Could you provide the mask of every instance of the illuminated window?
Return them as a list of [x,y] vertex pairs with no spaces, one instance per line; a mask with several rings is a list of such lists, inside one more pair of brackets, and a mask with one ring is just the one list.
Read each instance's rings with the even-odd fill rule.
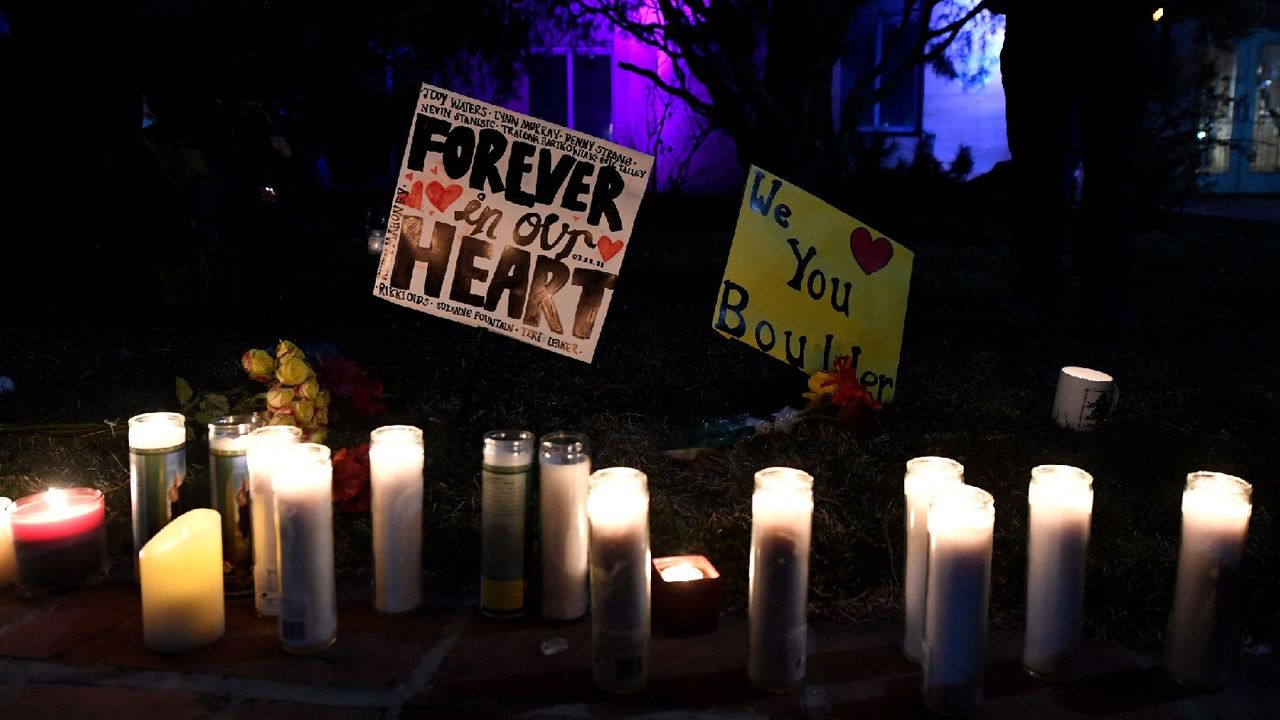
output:
[[608,51],[577,48],[558,48],[535,52],[526,63],[529,88],[529,106],[531,115],[601,138],[611,139],[612,88],[611,83],[612,61]]
[[866,95],[870,89],[885,88],[886,93],[878,102],[863,104],[858,110],[857,126],[859,131],[893,134],[916,134],[920,133],[923,83],[923,67],[911,62],[911,53],[920,31],[919,16],[913,15],[899,37],[894,38],[901,22],[901,15],[866,13],[856,17],[849,30],[846,51],[839,61],[838,74],[839,99],[841,103],[861,80],[883,60],[885,68],[861,94]]

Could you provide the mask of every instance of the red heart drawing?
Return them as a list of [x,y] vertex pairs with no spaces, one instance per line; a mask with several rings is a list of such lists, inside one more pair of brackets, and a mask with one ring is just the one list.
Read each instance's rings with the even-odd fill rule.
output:
[[412,180],[413,178],[414,173],[412,172],[408,172],[404,174],[404,179],[408,180]]
[[462,194],[463,190],[462,186],[454,184],[446,187],[435,181],[431,181],[426,187],[426,196],[429,202],[441,211],[445,210]]
[[578,215],[573,215],[572,218],[575,222],[579,220],[580,216]]
[[607,236],[600,236],[598,243],[597,248],[604,261],[608,261],[623,249],[624,243],[619,240],[613,240]]
[[893,245],[889,239],[882,237],[873,239],[869,230],[864,227],[859,227],[850,234],[850,249],[855,260],[864,273],[870,275],[885,267],[891,260],[893,253]]
[[433,175],[438,175],[438,167],[432,167],[430,171]]
[[415,181],[410,192],[400,191],[397,195],[396,202],[404,205],[407,207],[420,210],[422,206],[423,188],[423,184],[419,181]]

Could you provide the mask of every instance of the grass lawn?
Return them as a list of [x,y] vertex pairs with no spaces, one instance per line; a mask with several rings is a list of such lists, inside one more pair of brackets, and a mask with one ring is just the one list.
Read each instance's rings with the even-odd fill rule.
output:
[[[356,231],[331,251],[302,254],[277,287],[259,289],[242,309],[207,308],[148,316],[100,297],[75,320],[39,321],[28,307],[10,307],[0,326],[0,374],[14,378],[18,392],[0,398],[0,423],[120,423],[93,434],[0,433],[0,494],[18,497],[52,483],[93,485],[107,491],[113,557],[124,564],[130,551],[126,419],[139,412],[177,409],[173,378],[181,374],[199,390],[240,384],[239,354],[287,338],[303,343],[328,341],[386,382],[391,410],[371,422],[335,424],[328,443],[335,448],[360,442],[375,425],[405,422],[427,430],[426,562],[429,582],[447,591],[470,592],[477,586],[480,437],[489,428],[582,429],[592,438],[596,466],[632,465],[649,474],[654,554],[706,553],[725,575],[730,610],[745,613],[752,474],[769,465],[797,466],[816,476],[811,614],[847,622],[899,615],[902,536],[901,484],[904,462],[915,456],[940,453],[964,463],[968,482],[992,491],[997,506],[991,618],[999,627],[1018,628],[1023,611],[1027,483],[1031,467],[1044,463],[1077,464],[1095,476],[1096,500],[1088,582],[1086,636],[1148,647],[1160,643],[1172,596],[1182,484],[1188,471],[1215,468],[1253,482],[1255,505],[1241,598],[1248,636],[1259,643],[1280,641],[1280,542],[1272,519],[1280,434],[1280,338],[1275,321],[1280,235],[1276,227],[1171,215],[1141,236],[1134,289],[1139,326],[1117,346],[1099,342],[1089,320],[1068,312],[1050,322],[1015,321],[999,309],[1013,257],[994,229],[960,219],[913,223],[894,236],[917,253],[896,400],[861,437],[824,422],[805,423],[788,434],[760,436],[684,466],[668,461],[661,451],[688,445],[702,422],[747,413],[763,415],[800,400],[806,377],[745,345],[720,338],[709,326],[737,207],[732,200],[698,210],[647,199],[592,366],[494,336],[485,338],[471,363],[475,331],[372,298],[373,263]],[[1115,374],[1122,388],[1118,414],[1094,433],[1074,434],[1055,427],[1049,417],[1057,369],[1068,364],[1095,366]],[[344,579],[366,582],[370,574],[368,516],[338,516],[338,561]],[[191,442],[185,501],[204,505],[208,492],[204,444]],[[459,398],[470,372],[478,376],[473,406],[459,418]]]

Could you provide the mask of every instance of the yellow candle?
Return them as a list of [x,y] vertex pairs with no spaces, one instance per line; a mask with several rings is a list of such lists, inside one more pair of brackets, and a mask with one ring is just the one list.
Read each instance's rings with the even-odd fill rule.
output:
[[8,497],[0,497],[0,588],[6,587],[13,581],[15,574],[15,559],[11,525],[9,517],[13,503]]
[[222,583],[221,521],[218,512],[208,509],[197,509],[186,513],[168,524],[143,547],[139,555],[144,641],[148,648],[157,652],[184,652],[207,645],[221,638],[225,631],[225,611]]

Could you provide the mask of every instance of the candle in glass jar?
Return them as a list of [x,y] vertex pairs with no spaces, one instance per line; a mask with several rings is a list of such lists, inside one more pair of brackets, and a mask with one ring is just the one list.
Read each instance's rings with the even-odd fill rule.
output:
[[593,674],[598,687],[609,692],[632,692],[640,689],[648,682],[650,631],[650,553],[648,523],[649,500],[646,475],[632,468],[616,467],[599,470],[591,475],[587,506],[590,528],[590,570]]
[[954,460],[943,457],[924,456],[908,461],[904,478],[904,491],[905,521],[903,590],[904,596],[904,626],[903,653],[910,659],[918,662],[921,657],[926,594],[928,542],[927,513],[934,496],[941,490],[963,484],[963,466]]
[[208,645],[221,638],[225,631],[221,518],[218,512],[210,509],[196,509],[181,515],[155,535],[139,553],[144,643],[151,650],[164,653],[184,652]]
[[1181,684],[1200,689],[1214,689],[1225,685],[1228,670],[1239,644],[1235,623],[1239,600],[1240,572],[1252,509],[1252,485],[1237,477],[1217,472],[1201,471],[1188,474],[1182,501],[1182,525],[1175,594],[1167,635],[1166,667],[1170,675]]
[[1029,517],[1026,604],[1026,628],[1023,657],[1024,668],[1034,676],[1049,680],[1066,680],[1078,674],[1087,555],[1093,499],[1092,477],[1081,469],[1065,465],[1042,465],[1033,469],[1028,492]]
[[261,617],[273,617],[279,614],[279,584],[272,480],[282,453],[286,448],[301,442],[301,429],[293,426],[272,426],[255,429],[251,434],[247,454],[247,462],[250,475],[250,501],[253,541],[253,577],[255,593],[255,610]]
[[749,576],[749,643],[748,676],[754,687],[773,692],[786,692],[803,682],[807,661],[807,592],[813,506],[812,476],[800,470],[774,466],[756,473],[752,507],[753,520]]
[[515,617],[525,613],[525,552],[527,496],[534,458],[534,434],[523,430],[495,430],[484,434],[482,455],[481,522],[481,571],[480,606],[483,613],[492,617]]
[[8,497],[0,497],[0,588],[8,586],[14,579],[16,571],[11,524],[9,517],[13,503]]
[[272,486],[275,511],[277,563],[280,583],[280,597],[278,626],[282,647],[288,652],[303,654],[318,652],[332,645],[336,637],[337,622],[332,507],[332,468],[329,448],[315,443],[299,443],[284,447],[272,475]]
[[179,413],[153,412],[130,417],[128,436],[130,455],[132,520],[135,561],[135,578],[137,573],[136,555],[143,545],[181,511],[179,489],[185,479],[186,469],[185,443],[186,439],[185,417]]
[[542,610],[545,618],[562,621],[576,619],[586,613],[588,605],[587,587],[588,557],[587,492],[591,469],[588,440],[584,434],[568,432],[556,432],[543,436],[540,445],[540,509],[542,552]]
[[422,430],[413,426],[397,425],[377,428],[370,434],[370,480],[375,582],[374,607],[381,612],[391,614],[407,612],[419,607],[422,596],[422,533],[424,447]]
[[10,514],[18,593],[24,597],[33,598],[76,589],[100,580],[107,573],[108,563],[103,495],[101,491],[86,488],[53,489],[19,499]]
[[660,571],[661,578],[667,582],[688,582],[703,579],[704,575],[702,571],[693,565],[688,563],[680,563],[666,568]]
[[251,432],[259,426],[259,419],[253,415],[219,417],[208,425],[211,507],[220,514],[224,576],[223,580],[224,594],[230,598],[253,594],[252,560],[252,526],[250,500],[250,479],[247,456]]
[[982,700],[982,674],[987,625],[994,515],[993,496],[980,488],[962,485],[938,493],[930,508],[927,519],[929,539],[927,589],[923,652],[923,700],[929,709],[942,714],[961,714],[976,711]]

